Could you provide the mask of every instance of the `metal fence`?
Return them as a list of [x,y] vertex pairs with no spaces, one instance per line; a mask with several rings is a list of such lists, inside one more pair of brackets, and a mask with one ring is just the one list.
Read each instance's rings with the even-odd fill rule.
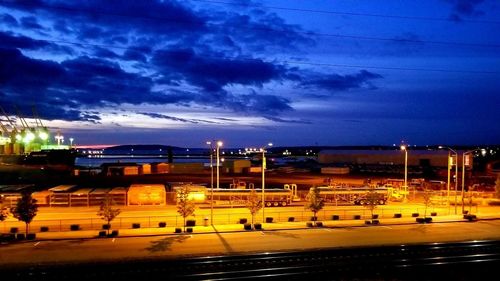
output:
[[[55,231],[88,230],[101,230],[106,222],[99,218],[66,219],[50,220],[36,220],[36,218],[30,225],[30,232],[39,232],[45,227],[44,231]],[[161,223],[165,223],[167,227],[182,227],[184,220],[180,215],[174,215],[170,216],[140,216],[136,217],[124,216],[119,216],[112,221],[111,225],[113,229],[128,229],[140,227],[141,228],[158,228]],[[449,215],[454,214],[454,206],[448,207],[430,207],[425,210],[425,207],[411,208],[382,208],[374,210],[374,214],[378,214],[378,218],[393,218],[394,214],[398,213],[405,217],[411,217],[413,213],[418,213],[422,217],[426,211],[428,217],[433,212],[438,212],[439,215]],[[330,208],[322,210],[316,214],[317,220],[325,221],[335,219],[344,220],[358,219],[362,220],[371,218],[371,212],[365,208],[341,209]],[[287,210],[273,211],[265,210],[265,218],[272,218],[272,223],[284,223],[292,221],[308,221],[312,220],[313,212],[305,210]],[[239,224],[245,219],[250,222],[252,217],[248,211],[236,212],[229,212],[225,214],[220,213],[221,210],[217,210],[213,216],[214,220],[212,224],[216,225]],[[11,228],[18,228],[18,232],[23,232],[25,228],[25,223],[11,219],[2,223],[1,233],[11,232]],[[210,216],[205,214],[186,218],[186,220],[195,220],[196,226],[210,224]],[[255,222],[262,222],[263,219],[261,211],[255,215]]]

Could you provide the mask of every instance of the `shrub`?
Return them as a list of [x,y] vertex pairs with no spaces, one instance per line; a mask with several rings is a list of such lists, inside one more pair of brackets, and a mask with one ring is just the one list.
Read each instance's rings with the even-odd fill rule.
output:
[[378,219],[379,215],[377,214],[373,214],[372,217],[372,219]]
[[437,216],[437,212],[431,212],[431,216]]
[[113,230],[111,234],[110,233],[110,237],[117,237],[119,235],[119,231],[117,230]]
[[357,220],[361,219],[361,215],[355,215],[354,214],[353,219]]
[[16,227],[11,227],[10,229],[10,233],[14,233],[12,234],[18,233],[19,229]]
[[76,231],[80,229],[80,228],[79,224],[74,224],[70,225],[70,230],[72,231]]
[[133,223],[132,226],[132,228],[136,229],[141,227],[140,224],[141,223]]
[[186,226],[190,227],[194,227],[196,224],[196,220],[187,220],[186,222]]
[[41,226],[43,227],[40,227],[40,232],[48,232],[49,231],[49,227],[45,226]]
[[372,223],[372,221],[370,220],[365,220],[365,224],[367,224],[368,225]]
[[419,217],[419,213],[412,213],[412,217]]
[[256,230],[261,230],[262,228],[262,224],[260,223],[255,223],[254,226]]
[[1,237],[1,241],[11,241],[15,240],[16,236],[14,233],[10,233],[6,234],[2,234]]
[[425,221],[425,219],[423,218],[417,217],[416,220],[417,223],[424,223]]
[[166,222],[159,222],[158,226],[161,228],[167,227],[165,226],[167,225]]
[[293,217],[289,217],[288,220],[288,222],[294,222],[295,218]]
[[338,215],[333,215],[332,218],[332,220],[339,220],[340,218],[340,216]]
[[432,221],[432,217],[425,217],[424,220],[425,223],[431,223]]
[[247,223],[247,219],[245,218],[240,218],[239,221],[240,224],[246,224]]
[[247,230],[251,230],[251,224],[249,223],[245,223],[244,225],[244,229]]
[[27,240],[35,240],[36,236],[36,234],[34,233],[28,233],[26,237]]
[[186,232],[191,233],[193,232],[193,228],[192,227],[188,227],[187,229],[186,227]]
[[99,232],[98,236],[101,237],[106,237],[106,231],[102,230],[104,231],[99,231]]
[[273,217],[266,217],[266,223],[272,223],[273,221]]
[[175,228],[175,233],[181,233],[182,231],[182,229],[180,228]]
[[319,227],[323,227],[323,223],[321,222],[316,222],[316,226]]
[[493,206],[500,206],[500,200],[498,199],[492,199],[488,201],[488,205]]
[[311,222],[307,222],[306,225],[308,227],[313,227],[313,223]]
[[473,221],[477,220],[477,219],[476,215],[470,214],[465,214],[464,217],[464,219],[467,219],[469,221]]
[[402,216],[402,214],[400,213],[395,213],[394,216],[394,218],[401,218]]
[[379,220],[377,219],[373,219],[372,222],[372,224],[379,224]]
[[23,233],[17,233],[16,236],[17,240],[24,240],[25,238],[25,234]]

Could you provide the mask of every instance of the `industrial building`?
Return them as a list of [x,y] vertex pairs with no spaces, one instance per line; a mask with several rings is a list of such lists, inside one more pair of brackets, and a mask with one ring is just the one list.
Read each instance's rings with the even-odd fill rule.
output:
[[[399,149],[397,150],[324,150],[319,152],[318,161],[321,164],[345,164],[349,165],[353,164],[372,165],[405,165],[405,153]],[[408,166],[420,166],[441,167],[446,168],[448,164],[447,160],[448,155],[448,151],[442,150],[408,150],[408,155],[407,162]]]

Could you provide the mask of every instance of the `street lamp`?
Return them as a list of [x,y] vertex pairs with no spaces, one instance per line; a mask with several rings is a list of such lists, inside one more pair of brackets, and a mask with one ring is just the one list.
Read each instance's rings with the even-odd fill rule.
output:
[[400,147],[401,150],[405,152],[405,161],[404,178],[404,193],[403,202],[407,202],[407,191],[408,187],[407,182],[407,176],[408,172],[407,168],[408,164],[408,150],[406,145],[404,144],[403,143]]
[[219,183],[219,171],[220,163],[219,154],[220,148],[223,144],[223,142],[221,141],[217,141],[216,151],[217,161],[216,159],[217,164],[217,168],[216,172],[217,178],[217,189],[219,189],[220,188]]
[[73,144],[74,138],[70,138],[69,141],[70,139],[70,148],[74,147],[73,146]]
[[484,152],[484,149],[476,148],[478,149],[475,149],[463,152],[462,157],[462,184],[461,188],[462,204],[462,215],[464,212],[464,196],[465,178],[465,164],[466,155],[470,153],[472,153],[479,150],[483,150]]
[[261,167],[262,173],[262,209],[263,223],[265,220],[265,210],[264,212],[265,204],[265,178],[266,160],[265,155],[266,149],[267,147],[271,147],[273,145],[272,143],[268,143],[268,145],[261,148],[262,154],[262,169]]
[[211,206],[211,217],[210,221],[212,226],[213,224],[213,148],[212,143],[211,141],[207,141],[206,144],[210,146],[210,160],[211,178],[211,198],[210,202]]
[[[445,146],[439,146],[439,149],[443,149],[445,148],[454,153],[455,155],[455,197],[454,201],[455,209],[455,214],[457,214],[457,204],[458,174],[458,152],[453,149],[449,147]],[[448,204],[449,206],[450,186],[450,161],[449,152],[448,155],[448,163],[447,170],[448,175],[447,188],[447,198]]]
[[58,133],[55,137],[55,138],[57,141],[57,145],[59,146],[62,144],[60,143],[64,141],[64,137]]

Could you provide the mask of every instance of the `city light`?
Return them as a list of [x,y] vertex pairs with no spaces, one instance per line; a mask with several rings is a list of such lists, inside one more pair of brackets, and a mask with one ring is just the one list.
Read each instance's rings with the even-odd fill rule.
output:
[[404,194],[403,201],[406,202],[407,202],[408,185],[407,185],[408,167],[408,150],[406,145],[404,144],[403,143],[400,147],[401,150],[405,152],[405,156],[404,173],[404,187],[403,185],[404,190]]
[[[458,182],[458,152],[453,149],[449,147],[443,146],[439,146],[439,149],[443,149],[445,148],[454,153],[455,155],[455,198],[454,202],[455,208],[455,214],[457,214],[457,202]],[[449,204],[450,189],[450,170],[453,163],[450,164],[450,160],[451,158],[448,153],[447,178],[447,196],[448,206],[450,203]]]
[[260,149],[262,152],[262,165],[261,169],[262,175],[262,209],[263,223],[265,220],[265,179],[266,161],[265,155],[266,149],[267,147],[271,147],[273,145],[272,143],[268,143],[268,145],[263,147]]

